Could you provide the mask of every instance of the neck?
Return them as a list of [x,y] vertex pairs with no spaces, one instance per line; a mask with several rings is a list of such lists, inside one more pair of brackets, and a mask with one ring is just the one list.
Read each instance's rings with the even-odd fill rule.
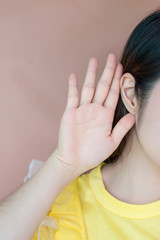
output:
[[116,198],[124,202],[132,204],[145,204],[159,200],[160,200],[160,167],[156,165],[154,161],[152,160],[145,154],[140,145],[135,131],[133,128],[132,135],[132,146],[129,152],[128,151],[129,141],[125,148],[122,155],[118,158],[117,162],[112,165],[105,165],[101,168],[103,181],[107,191],[111,194]]

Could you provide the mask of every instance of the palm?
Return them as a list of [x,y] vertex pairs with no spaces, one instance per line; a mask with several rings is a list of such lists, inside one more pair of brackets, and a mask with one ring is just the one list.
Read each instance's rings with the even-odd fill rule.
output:
[[[108,84],[104,84],[101,79],[100,84],[99,84],[93,99],[94,88],[94,84],[89,83],[89,79],[95,79],[95,73],[93,70],[88,72],[82,93],[80,105],[78,108],[78,93],[76,85],[70,85],[69,96],[66,109],[62,117],[59,136],[58,143],[57,152],[63,161],[64,162],[69,165],[76,166],[78,170],[79,168],[81,173],[93,168],[110,156],[115,149],[119,146],[120,141],[129,129],[129,128],[133,126],[134,118],[132,114],[128,114],[121,119],[115,127],[112,133],[111,132],[115,109],[119,96],[119,83],[117,79],[120,77],[121,69],[119,64],[119,72],[118,67],[112,85],[110,93],[109,90],[109,79]],[[104,75],[108,73],[108,77],[113,78],[114,73],[113,68],[114,67],[105,68],[105,70],[101,78],[104,79]]]
[[[64,114],[62,121],[63,121],[61,132],[66,133],[63,136],[63,141],[64,143],[63,150],[71,161],[71,159],[75,160],[71,164],[76,165],[76,161],[81,161],[83,165],[85,163],[88,167],[90,166],[91,168],[97,165],[101,161],[105,159],[112,151],[113,147],[113,142],[111,137],[109,137],[110,132],[111,128],[110,129],[111,125],[109,126],[108,122],[112,122],[112,116],[113,114],[104,107],[99,104],[95,103],[80,106],[78,109],[71,110],[67,110]],[[75,151],[75,156],[73,155]]]

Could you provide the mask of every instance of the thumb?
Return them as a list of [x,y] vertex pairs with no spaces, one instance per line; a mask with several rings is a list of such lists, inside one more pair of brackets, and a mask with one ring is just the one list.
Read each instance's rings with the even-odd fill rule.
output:
[[123,138],[126,134],[133,126],[135,123],[135,115],[134,115],[130,113],[127,114],[121,118],[114,128],[110,137],[112,137],[113,143],[114,141],[114,145],[116,148],[114,149],[116,149],[122,140]]

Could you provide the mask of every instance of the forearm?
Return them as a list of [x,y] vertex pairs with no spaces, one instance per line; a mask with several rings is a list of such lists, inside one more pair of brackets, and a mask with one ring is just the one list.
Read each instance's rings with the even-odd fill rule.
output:
[[0,239],[9,240],[29,240],[33,235],[36,230],[49,209],[52,205],[56,198],[63,189],[75,179],[74,170],[68,169],[58,162],[53,153],[47,160],[44,164],[34,176],[25,183],[15,192],[5,199],[0,205]]

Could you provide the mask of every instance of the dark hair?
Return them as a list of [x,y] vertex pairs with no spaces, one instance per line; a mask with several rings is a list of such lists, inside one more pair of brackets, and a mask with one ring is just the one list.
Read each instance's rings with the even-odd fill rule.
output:
[[[160,75],[160,9],[159,9],[152,12],[140,21],[140,22],[135,28],[130,35],[125,45],[119,62],[123,65],[123,74],[127,72],[131,73],[135,79],[135,94],[139,107],[137,124],[141,124],[139,123],[142,122],[142,114],[149,99],[151,91],[157,82]],[[131,134],[131,130],[135,127],[132,127],[127,133],[122,140],[118,147],[110,156],[110,157],[103,161],[107,164],[112,164],[116,162],[118,158],[122,153],[129,138]],[[124,104],[120,95],[115,111],[112,129],[123,116],[129,113]]]

